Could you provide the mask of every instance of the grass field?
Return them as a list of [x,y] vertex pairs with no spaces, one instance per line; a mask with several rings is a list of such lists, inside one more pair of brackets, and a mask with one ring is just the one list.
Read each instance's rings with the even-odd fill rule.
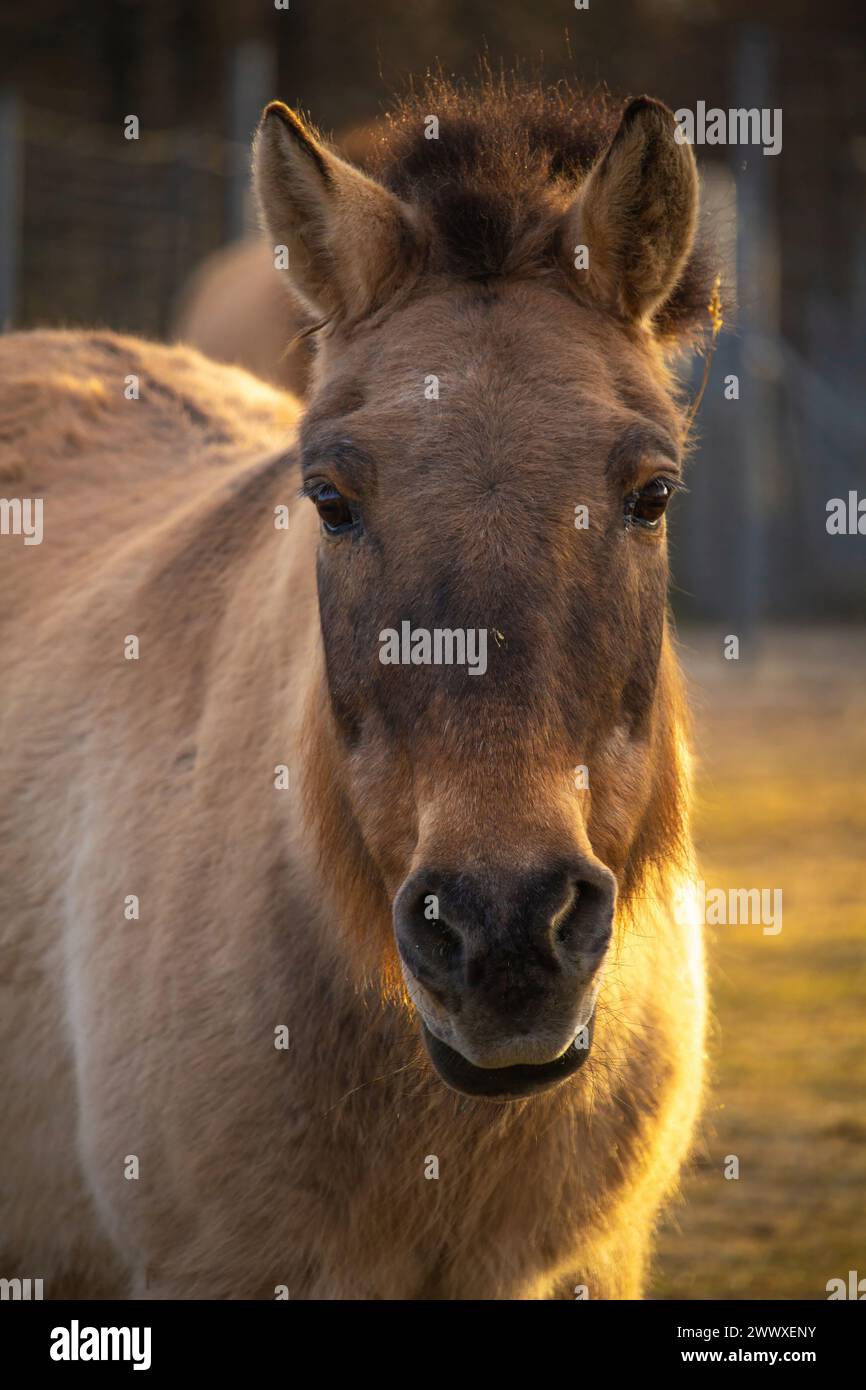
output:
[[[825,1299],[827,1280],[856,1270],[866,1278],[866,633],[853,628],[830,633],[807,630],[769,633],[753,655],[744,644],[738,663],[722,658],[723,634],[682,634],[683,656],[692,691],[698,771],[695,827],[701,873],[708,888],[782,888],[782,931],[764,936],[759,925],[708,927],[713,1013],[710,1084],[698,1145],[684,1184],[684,1202],[671,1209],[661,1231],[651,1297]],[[739,1179],[723,1176],[728,1154],[739,1157]]]

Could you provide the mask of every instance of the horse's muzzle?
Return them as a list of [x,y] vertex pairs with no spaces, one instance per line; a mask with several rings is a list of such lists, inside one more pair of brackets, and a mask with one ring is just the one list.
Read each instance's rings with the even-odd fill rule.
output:
[[422,1020],[424,1039],[432,1062],[446,1083],[467,1094],[506,1098],[530,1095],[554,1086],[580,1069],[588,1055],[601,967],[610,942],[616,891],[613,875],[598,861],[582,856],[530,874],[456,874],[427,869],[411,875],[398,893],[394,908],[395,933],[407,987]]

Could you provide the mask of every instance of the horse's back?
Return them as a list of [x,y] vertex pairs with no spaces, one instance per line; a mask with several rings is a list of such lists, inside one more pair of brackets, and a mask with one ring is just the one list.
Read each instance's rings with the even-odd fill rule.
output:
[[[293,397],[268,386],[242,370],[212,362],[191,348],[168,347],[103,331],[38,331],[0,336],[0,497],[6,501],[4,533],[0,538],[0,624],[31,606],[41,593],[54,603],[105,557],[175,508],[185,506],[225,475],[283,447],[291,437],[301,408]],[[19,516],[35,520],[37,502],[41,516],[40,537],[13,534]]]

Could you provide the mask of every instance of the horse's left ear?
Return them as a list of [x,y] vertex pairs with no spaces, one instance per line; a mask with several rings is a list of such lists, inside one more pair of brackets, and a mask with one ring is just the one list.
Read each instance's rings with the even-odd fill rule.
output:
[[690,144],[678,142],[674,114],[661,102],[643,96],[628,103],[612,141],[590,172],[565,222],[565,248],[579,277],[594,298],[623,318],[633,321],[645,319],[661,306],[675,288],[694,241],[698,203],[698,176]]
[[256,136],[253,154],[254,184],[262,221],[274,245],[276,265],[282,247],[286,262],[283,266],[290,286],[315,315],[355,320],[369,313],[387,300],[411,267],[419,248],[408,209],[388,190],[334,153],[284,103],[273,101],[265,109]]

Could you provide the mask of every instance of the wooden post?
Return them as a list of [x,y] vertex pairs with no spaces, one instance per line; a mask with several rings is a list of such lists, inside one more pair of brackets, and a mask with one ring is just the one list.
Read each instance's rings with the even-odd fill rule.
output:
[[261,39],[250,39],[238,44],[232,54],[230,70],[229,115],[229,165],[226,210],[226,238],[231,240],[241,237],[251,229],[253,221],[250,211],[250,166],[249,157],[251,140],[264,104],[275,96],[276,64],[273,45]]
[[[732,562],[729,568],[731,631],[746,640],[757,635],[765,599],[769,536],[765,508],[776,470],[778,396],[774,360],[779,331],[779,249],[774,216],[773,160],[781,156],[766,156],[759,145],[733,145],[728,148],[738,191],[737,266],[738,299],[735,371],[739,378],[739,401],[728,406],[735,414],[737,444],[726,483],[731,518]],[[736,108],[773,109],[775,88],[773,40],[766,30],[746,25],[738,34],[732,86]]]
[[16,95],[9,89],[1,89],[0,94],[0,331],[11,328],[17,308],[17,286],[20,230],[20,177],[19,116]]

